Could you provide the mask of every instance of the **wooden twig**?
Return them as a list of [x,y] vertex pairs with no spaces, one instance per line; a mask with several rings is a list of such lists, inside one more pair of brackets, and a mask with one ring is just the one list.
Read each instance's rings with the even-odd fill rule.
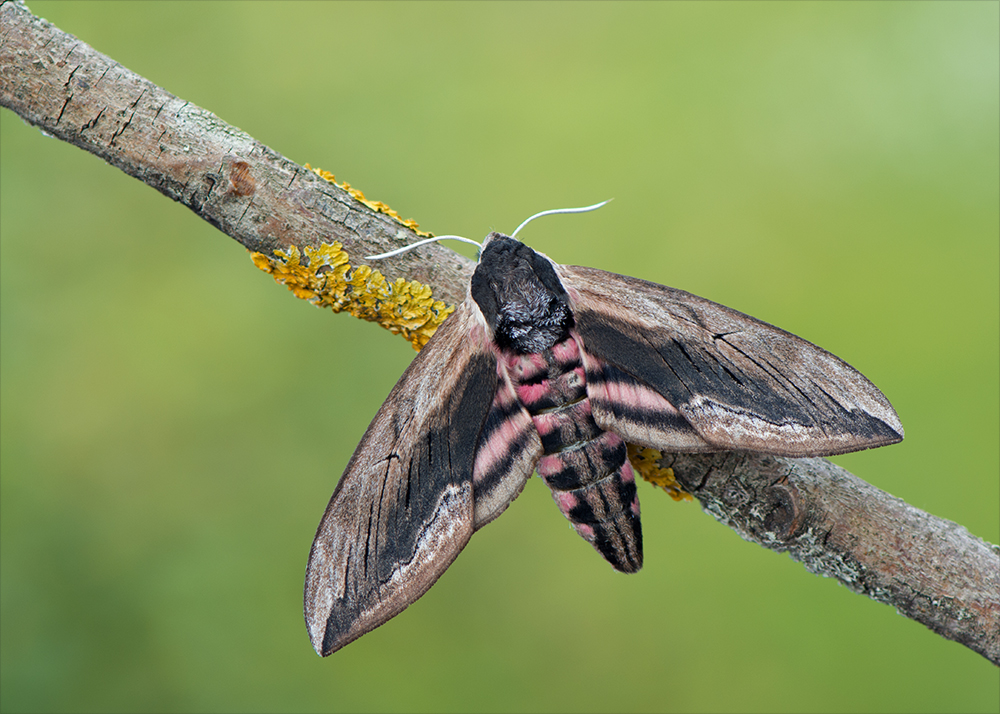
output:
[[[251,250],[270,255],[277,249],[314,247],[337,240],[352,257],[385,251],[418,238],[410,228],[356,200],[353,195],[289,160],[205,110],[181,100],[33,14],[20,1],[7,0],[0,5],[0,103],[45,132],[92,153],[179,202]],[[1000,664],[1000,551],[952,522],[929,515],[868,484],[823,459],[788,459],[743,453],[664,456],[661,462],[709,513],[748,540],[788,554],[816,573],[836,578],[851,589],[892,606],[902,614]],[[464,299],[473,262],[434,244],[384,262],[383,271],[432,286],[437,297],[452,304]]]

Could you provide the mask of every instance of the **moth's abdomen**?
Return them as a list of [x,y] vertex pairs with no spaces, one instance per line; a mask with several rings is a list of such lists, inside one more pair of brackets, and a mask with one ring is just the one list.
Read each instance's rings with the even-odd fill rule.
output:
[[[633,470],[627,458],[625,443],[613,432],[603,432],[601,437],[574,448],[543,457],[536,468],[552,490],[554,499],[564,516],[569,519],[578,533],[595,547],[617,570],[629,573],[638,571],[642,565],[642,547],[640,511]],[[577,488],[568,487],[574,484],[579,484]]]
[[553,492],[554,500],[579,534],[590,543],[620,572],[637,572],[642,566],[642,548],[640,514],[633,470],[627,459],[626,445],[617,434],[603,431],[594,420],[586,390],[586,379],[578,343],[571,337],[540,353],[507,356],[506,365],[517,397],[530,416],[540,438],[543,452],[536,469]]

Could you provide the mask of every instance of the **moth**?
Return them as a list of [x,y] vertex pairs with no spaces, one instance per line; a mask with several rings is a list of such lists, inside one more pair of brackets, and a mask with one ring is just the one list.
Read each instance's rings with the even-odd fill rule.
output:
[[325,657],[393,617],[425,593],[458,555],[475,531],[499,516],[513,502],[535,470],[550,488],[558,508],[578,532],[619,572],[634,573],[643,565],[639,500],[626,442],[670,452],[754,451],[793,457],[832,455],[894,443],[903,439],[903,429],[890,403],[870,381],[839,358],[796,336],[754,318],[680,290],[592,268],[558,264],[513,237],[532,219],[552,213],[587,211],[595,207],[543,212],[527,220],[510,236],[494,232],[485,237],[465,301],[447,319],[398,380],[354,452],[320,522],[308,562],[304,599],[305,620],[314,649]]

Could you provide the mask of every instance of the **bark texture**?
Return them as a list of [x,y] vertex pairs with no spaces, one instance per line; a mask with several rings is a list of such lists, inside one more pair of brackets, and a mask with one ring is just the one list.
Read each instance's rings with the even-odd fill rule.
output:
[[[20,1],[8,0],[0,6],[0,103],[43,131],[94,154],[186,206],[249,249],[270,254],[275,249],[340,241],[349,254],[359,256],[385,251],[418,239],[411,230],[267,147],[203,109],[177,98],[31,13]],[[853,590],[890,605],[939,634],[967,646],[1000,666],[1000,549],[972,536],[965,528],[915,508],[822,459],[794,459],[730,452],[708,455],[664,455],[661,465],[673,468],[678,482],[698,499],[706,511],[748,540],[790,555],[815,573],[835,578]],[[454,305],[465,297],[473,262],[434,244],[379,264],[385,273],[429,284],[438,298]]]

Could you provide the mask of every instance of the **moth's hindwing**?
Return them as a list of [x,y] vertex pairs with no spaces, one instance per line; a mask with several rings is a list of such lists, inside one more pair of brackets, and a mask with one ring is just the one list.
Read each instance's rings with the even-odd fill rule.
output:
[[319,526],[310,555],[305,584],[304,607],[309,634],[316,651],[325,656],[388,620],[426,592],[464,547],[476,527],[473,475],[479,436],[495,399],[498,378],[496,360],[467,305],[463,305],[447,320],[406,370],[373,420],[345,470]]
[[803,339],[751,317],[683,291],[595,269],[573,266],[557,267],[573,308],[575,328],[585,351],[588,390],[596,423],[621,435],[627,441],[671,451],[747,450],[796,457],[838,454],[898,442],[903,438],[903,428],[887,399],[870,381],[842,360]]
[[541,441],[532,419],[519,400],[504,365],[497,360],[498,382],[494,400],[479,437],[474,468],[475,529],[478,529],[501,514],[519,494],[530,477],[542,452]]

